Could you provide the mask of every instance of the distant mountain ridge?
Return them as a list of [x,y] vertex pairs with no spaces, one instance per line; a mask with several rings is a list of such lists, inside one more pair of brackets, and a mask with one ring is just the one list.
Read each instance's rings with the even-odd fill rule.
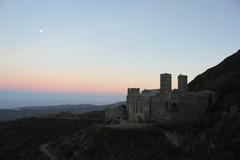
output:
[[225,106],[239,105],[240,103],[240,50],[237,51],[237,52],[223,60],[222,62],[215,66],[209,69],[203,73],[197,76],[194,80],[190,82],[188,86],[190,91],[211,90],[216,92],[219,97],[219,101],[221,105],[227,107]]
[[120,105],[125,104],[125,102],[118,102],[116,103],[104,105],[93,105],[89,104],[69,105],[65,105],[45,106],[39,106],[35,107],[33,106],[25,107],[21,107],[14,109],[0,109],[0,121],[6,121],[13,120],[21,118],[34,117],[42,116],[50,114],[54,114],[62,112],[75,113],[81,113],[95,111],[99,111],[103,110],[107,108],[116,107]]

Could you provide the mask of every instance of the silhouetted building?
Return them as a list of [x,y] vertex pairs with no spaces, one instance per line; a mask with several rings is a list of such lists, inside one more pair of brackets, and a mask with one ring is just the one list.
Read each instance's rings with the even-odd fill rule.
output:
[[163,91],[170,92],[172,89],[172,81],[171,74],[165,73],[164,74],[160,74],[160,89]]
[[183,75],[181,73],[178,77],[178,90],[182,92],[187,92],[188,90],[188,79],[187,75]]
[[[161,87],[160,89],[144,90],[140,93],[140,88],[129,88],[127,98],[127,109],[129,121],[133,121],[135,122],[153,120],[151,121],[170,120],[190,120],[196,118],[205,113],[210,105],[213,105],[214,99],[214,93],[210,91],[188,92],[187,85],[187,76],[179,74],[178,79],[178,89],[172,90],[171,74],[165,73],[160,75],[160,83]],[[211,102],[210,104],[209,97],[211,97]]]

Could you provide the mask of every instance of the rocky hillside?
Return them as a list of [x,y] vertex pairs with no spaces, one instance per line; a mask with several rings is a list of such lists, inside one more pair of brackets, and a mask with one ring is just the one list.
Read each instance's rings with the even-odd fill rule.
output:
[[240,104],[240,51],[239,49],[236,53],[230,56],[225,59],[219,64],[209,69],[203,73],[197,76],[194,80],[189,83],[189,90],[192,91],[207,90],[211,90],[216,91],[219,97],[220,104],[223,106],[231,106]]
[[232,117],[215,118],[209,115],[204,117],[199,121],[184,123],[177,122],[175,123],[152,125],[144,128],[119,129],[121,128],[110,128],[106,126],[93,126],[80,131],[69,137],[55,141],[51,146],[50,149],[59,159],[82,160],[152,160],[204,160],[208,159],[215,160],[233,160],[240,159],[240,135],[240,116]]

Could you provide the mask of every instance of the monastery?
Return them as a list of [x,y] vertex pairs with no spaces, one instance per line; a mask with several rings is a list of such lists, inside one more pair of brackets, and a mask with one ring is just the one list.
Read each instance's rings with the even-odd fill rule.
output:
[[188,92],[188,79],[187,75],[180,74],[178,77],[178,89],[172,90],[172,75],[168,73],[163,73],[165,74],[160,74],[160,89],[146,90],[146,89],[140,92],[140,88],[128,88],[127,100],[126,102],[127,106],[128,120],[133,122],[148,121],[173,120],[193,119],[197,118],[206,112],[208,108],[212,106],[214,101],[214,92],[210,91]]
[[208,111],[214,104],[216,102],[215,93],[211,91],[188,92],[188,79],[187,75],[180,74],[178,77],[178,89],[172,89],[172,75],[168,73],[163,73],[165,74],[160,74],[160,89],[145,89],[140,92],[140,88],[128,88],[126,100],[126,107],[120,106],[116,108],[107,109],[105,113],[105,117],[107,121],[112,120],[118,120],[123,119],[127,120],[131,122],[155,122],[173,120],[180,121],[193,120],[197,119]]

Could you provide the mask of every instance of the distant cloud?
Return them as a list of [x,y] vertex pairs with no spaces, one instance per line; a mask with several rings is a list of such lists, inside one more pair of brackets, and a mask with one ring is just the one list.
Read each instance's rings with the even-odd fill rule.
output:
[[65,48],[66,51],[71,52],[78,50],[80,47],[80,49],[88,47],[88,43],[84,42],[86,43],[82,42],[76,47],[77,46],[74,47],[70,46]]
[[79,47],[82,48],[86,48],[88,45],[88,43],[80,43]]

